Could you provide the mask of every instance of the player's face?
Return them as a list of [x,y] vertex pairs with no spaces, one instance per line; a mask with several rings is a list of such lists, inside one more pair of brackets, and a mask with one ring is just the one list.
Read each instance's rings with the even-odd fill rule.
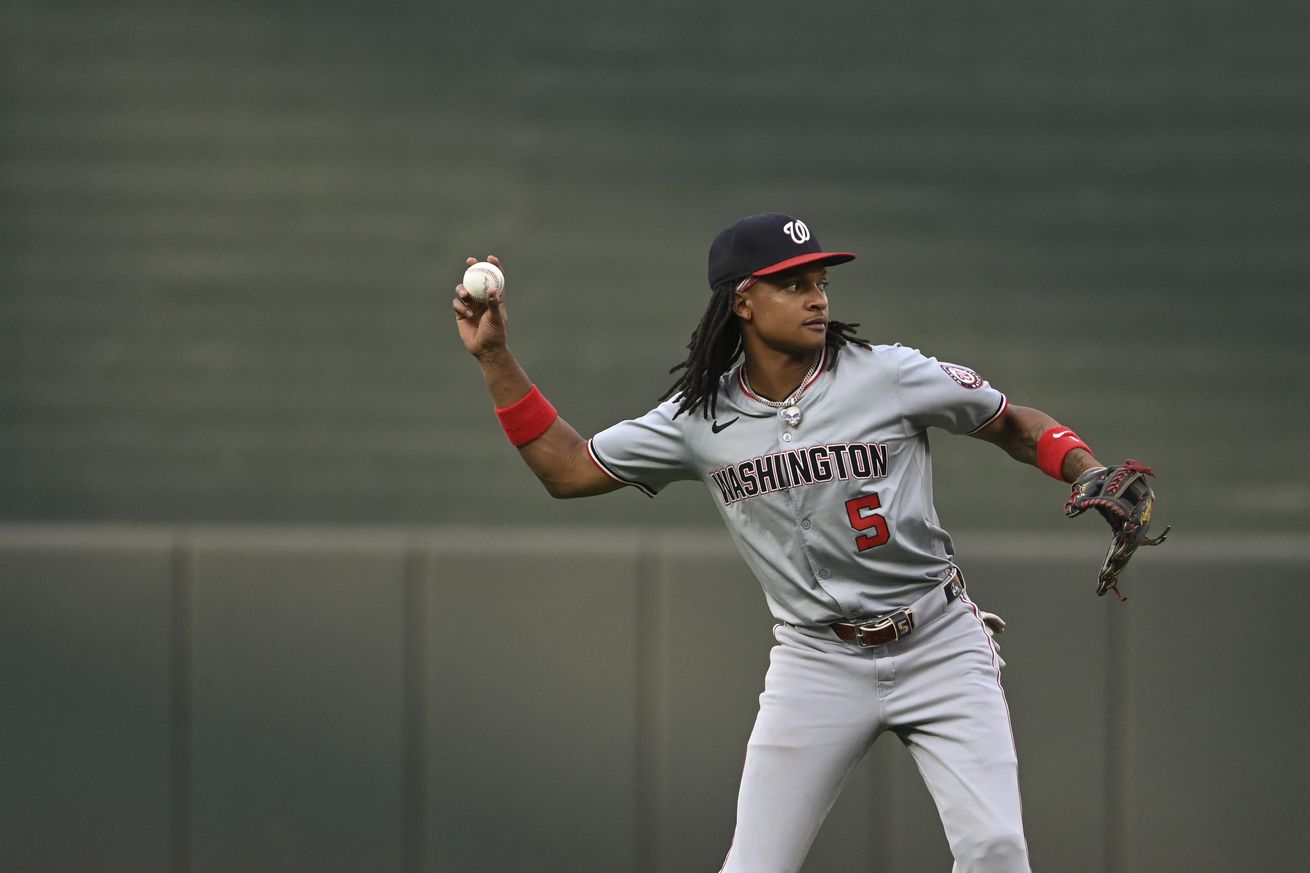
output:
[[734,310],[741,319],[743,331],[753,332],[765,345],[787,352],[809,353],[822,348],[826,339],[828,321],[827,270],[821,268],[807,269],[759,280],[745,291],[738,294]]

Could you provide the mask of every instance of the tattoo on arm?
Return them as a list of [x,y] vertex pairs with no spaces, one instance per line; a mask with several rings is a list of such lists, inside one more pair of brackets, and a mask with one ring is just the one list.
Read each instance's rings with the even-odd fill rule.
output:
[[1048,428],[1044,422],[1032,422],[1019,436],[1012,445],[1010,453],[1016,460],[1033,465],[1037,464],[1037,442],[1042,433]]
[[[1000,420],[995,428],[983,433],[984,438],[1001,448],[1014,459],[1022,463],[1038,466],[1037,444],[1040,438],[1048,429],[1062,427],[1057,421],[1046,413],[1036,409],[1014,405],[1010,405],[1004,418]],[[1066,481],[1073,481],[1087,469],[1101,465],[1090,453],[1081,449],[1073,449],[1064,459],[1062,473]]]
[[1086,471],[1095,467],[1104,466],[1090,453],[1081,449],[1075,449],[1068,454],[1064,461],[1062,471],[1066,481],[1073,482]]

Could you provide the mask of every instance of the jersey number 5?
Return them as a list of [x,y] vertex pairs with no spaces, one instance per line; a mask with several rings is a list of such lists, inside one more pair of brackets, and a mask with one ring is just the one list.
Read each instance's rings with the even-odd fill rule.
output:
[[885,517],[875,511],[881,508],[880,498],[875,492],[864,496],[848,500],[845,505],[851,526],[858,534],[855,539],[858,551],[864,551],[887,543],[890,538],[890,531]]

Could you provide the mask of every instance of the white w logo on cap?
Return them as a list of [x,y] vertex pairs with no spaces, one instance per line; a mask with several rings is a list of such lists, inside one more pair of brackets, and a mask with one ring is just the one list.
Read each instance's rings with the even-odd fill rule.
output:
[[787,222],[783,228],[784,232],[797,244],[802,244],[810,239],[810,232],[805,223],[797,219]]

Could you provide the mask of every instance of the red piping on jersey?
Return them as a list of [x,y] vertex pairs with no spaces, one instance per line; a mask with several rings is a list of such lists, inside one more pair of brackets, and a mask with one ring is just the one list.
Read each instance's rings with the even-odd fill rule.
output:
[[586,443],[587,455],[606,476],[623,485],[634,487],[652,499],[655,495],[654,490],[641,482],[625,480],[613,472],[599,457],[594,450],[590,438]]
[[1008,408],[1008,398],[1002,393],[1002,401],[997,411],[985,421],[973,430],[968,432],[971,435],[977,433],[998,419]]
[[588,456],[595,465],[606,475],[612,479],[623,484],[628,484],[614,474],[602,463],[598,459],[595,455],[591,445],[591,441],[589,439],[586,444]]

